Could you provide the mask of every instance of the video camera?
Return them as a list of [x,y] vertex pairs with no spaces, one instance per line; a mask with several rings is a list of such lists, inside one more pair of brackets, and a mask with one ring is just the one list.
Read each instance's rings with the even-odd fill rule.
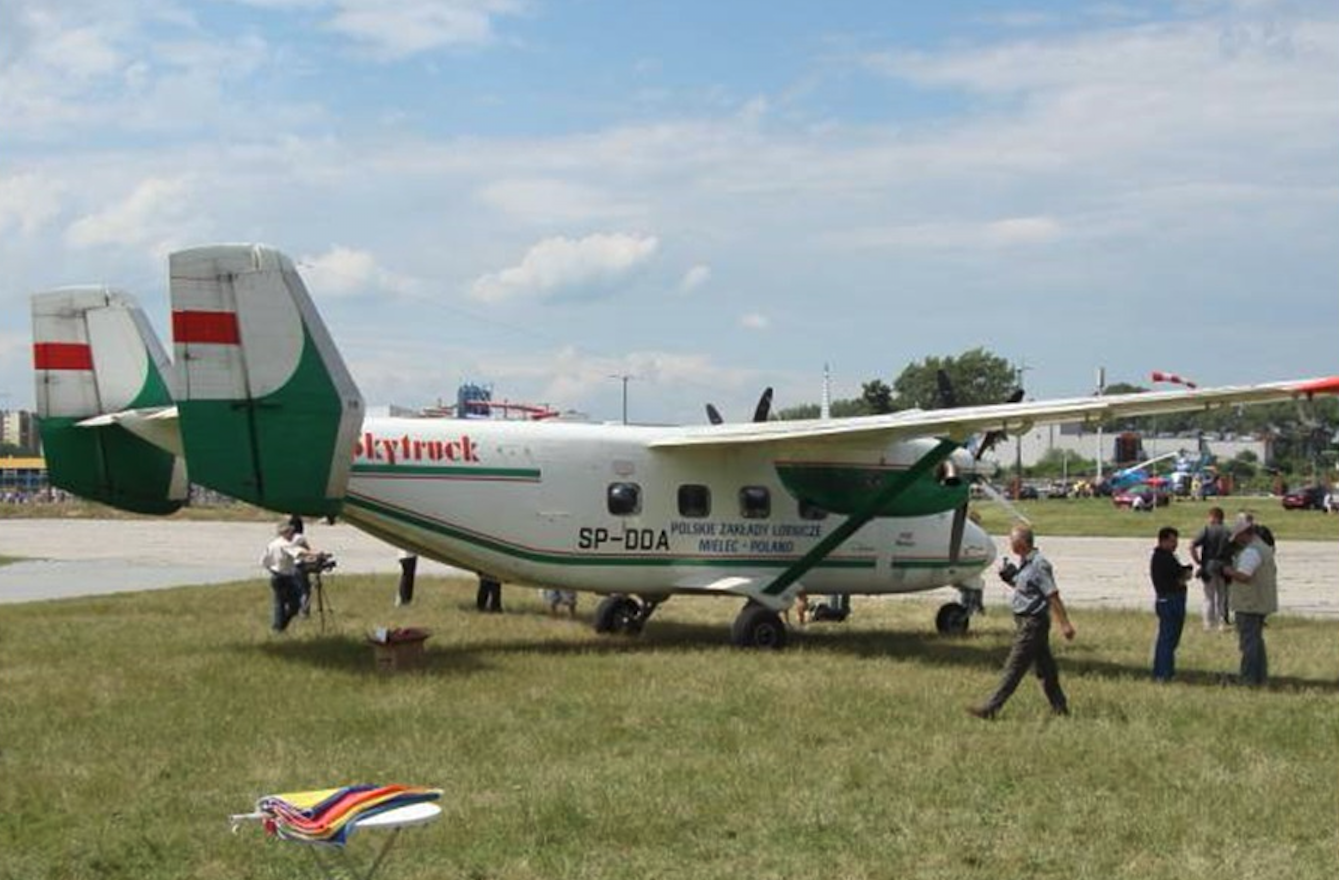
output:
[[332,553],[324,552],[320,552],[303,559],[300,563],[300,567],[305,571],[309,573],[322,573],[335,569],[337,562]]
[[998,571],[998,575],[1002,581],[1010,586],[1014,586],[1017,575],[1019,571],[1019,567],[1011,560],[1006,559],[1001,565]]

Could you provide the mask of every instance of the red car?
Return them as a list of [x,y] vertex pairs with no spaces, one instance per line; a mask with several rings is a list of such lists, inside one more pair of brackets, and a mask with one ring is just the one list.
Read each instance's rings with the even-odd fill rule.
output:
[[1135,484],[1115,492],[1111,498],[1116,507],[1151,510],[1155,507],[1167,506],[1170,502],[1170,495],[1162,489],[1153,487],[1147,484]]
[[1287,510],[1324,510],[1327,492],[1323,486],[1309,486],[1283,495],[1281,501],[1283,508]]

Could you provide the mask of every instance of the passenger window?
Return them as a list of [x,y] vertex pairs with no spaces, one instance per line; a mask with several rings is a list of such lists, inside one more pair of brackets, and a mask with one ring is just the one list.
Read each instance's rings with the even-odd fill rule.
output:
[[819,506],[804,500],[800,500],[798,504],[798,510],[800,518],[804,520],[818,521],[826,519],[828,515],[828,511]]
[[609,485],[607,493],[607,505],[610,514],[621,516],[640,514],[641,506],[640,488],[639,484],[628,482],[618,482]]
[[740,510],[742,517],[748,519],[762,519],[770,516],[770,492],[766,487],[758,486],[745,486],[739,491]]
[[678,508],[680,516],[688,518],[703,518],[710,515],[711,504],[710,491],[706,485],[686,484],[680,486],[678,490]]

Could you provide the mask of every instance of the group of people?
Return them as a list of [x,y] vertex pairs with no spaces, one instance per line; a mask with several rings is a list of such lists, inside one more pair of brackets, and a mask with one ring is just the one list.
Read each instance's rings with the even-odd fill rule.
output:
[[[1151,673],[1155,681],[1168,682],[1175,676],[1175,655],[1185,623],[1188,581],[1197,573],[1204,587],[1203,625],[1206,631],[1223,631],[1234,620],[1240,655],[1239,682],[1247,686],[1262,686],[1269,678],[1264,633],[1266,616],[1277,611],[1277,577],[1272,534],[1248,513],[1241,513],[1230,527],[1224,524],[1224,511],[1216,507],[1210,510],[1209,521],[1191,543],[1192,564],[1185,564],[1176,556],[1180,532],[1170,525],[1160,528],[1150,562],[1150,576],[1154,589],[1158,627]],[[1059,592],[1051,564],[1038,552],[1032,527],[1019,523],[1010,532],[1010,546],[1018,561],[1005,561],[999,576],[1011,587],[1010,603],[1015,622],[1015,635],[998,687],[984,702],[967,707],[970,714],[981,719],[994,719],[1029,671],[1035,670],[1054,716],[1069,715],[1069,708],[1049,641],[1052,618],[1067,641],[1077,634]]]
[[1150,575],[1155,592],[1155,606],[1159,622],[1154,652],[1152,678],[1165,683],[1175,676],[1175,654],[1185,622],[1187,585],[1197,565],[1204,592],[1203,623],[1205,631],[1226,630],[1230,621],[1235,622],[1240,655],[1239,682],[1257,687],[1267,682],[1268,666],[1264,635],[1265,618],[1277,610],[1277,572],[1272,534],[1248,513],[1240,513],[1230,528],[1225,525],[1223,509],[1214,506],[1209,513],[1209,521],[1191,543],[1192,565],[1182,563],[1176,556],[1179,540],[1178,530],[1168,525],[1160,529],[1150,563]]

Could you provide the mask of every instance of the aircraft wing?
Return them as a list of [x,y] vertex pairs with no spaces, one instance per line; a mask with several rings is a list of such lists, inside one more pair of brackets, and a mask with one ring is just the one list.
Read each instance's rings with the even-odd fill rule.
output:
[[985,431],[1003,431],[1015,435],[1037,426],[1073,423],[1097,424],[1113,418],[1218,409],[1225,406],[1273,403],[1339,393],[1339,376],[1271,383],[1074,398],[934,410],[911,410],[886,415],[846,418],[688,426],[652,441],[650,447],[667,449],[758,444],[789,445],[811,445],[814,441],[863,443],[886,442],[923,437],[947,437],[960,442]]

